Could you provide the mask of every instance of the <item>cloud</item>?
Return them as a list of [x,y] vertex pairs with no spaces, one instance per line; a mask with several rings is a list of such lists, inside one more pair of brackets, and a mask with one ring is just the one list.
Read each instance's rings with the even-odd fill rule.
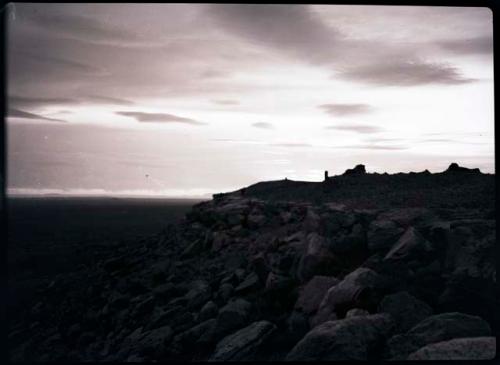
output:
[[29,97],[13,95],[12,96],[8,96],[7,100],[9,105],[13,107],[24,107],[29,109],[49,105],[62,105],[77,103],[76,99],[70,98],[66,98],[62,97],[60,98],[56,97],[52,98],[32,97]]
[[469,83],[476,81],[475,79],[465,78],[456,67],[440,63],[432,63],[410,60],[388,60],[385,62],[368,64],[357,66],[347,67],[337,73],[334,78],[337,76],[343,79],[381,86],[415,86],[427,84],[444,84],[448,85]]
[[221,99],[217,100],[213,100],[212,102],[216,104],[223,105],[239,105],[240,103],[240,102],[236,100],[224,99]]
[[[333,22],[325,23],[323,18],[313,11],[311,6],[301,5],[241,5],[217,4],[208,6],[208,13],[219,25],[252,43],[303,61],[308,63],[327,67],[335,71],[335,75],[345,80],[380,86],[415,86],[427,84],[465,84],[476,80],[462,75],[459,69],[451,65],[435,62],[421,61],[421,54],[427,54],[432,42],[422,43],[413,47],[407,42],[391,42],[384,38],[356,39],[332,26]],[[471,40],[469,46],[444,42],[442,46],[456,50],[483,50],[487,49],[487,40]]]
[[133,118],[140,122],[155,123],[180,123],[192,125],[203,125],[207,123],[200,122],[193,119],[181,117],[175,115],[164,113],[157,113],[137,112],[117,111],[116,114],[124,116]]
[[382,132],[384,129],[381,128],[376,126],[368,125],[357,125],[343,124],[345,125],[327,126],[326,129],[332,129],[336,130],[345,131],[355,132],[363,134],[369,134]]
[[337,40],[338,34],[335,29],[324,24],[310,6],[299,5],[255,4],[212,4],[206,6],[207,14],[222,27],[251,41],[255,44],[277,50],[282,50],[295,57],[305,58],[314,62],[328,62],[334,54],[334,46]]
[[346,149],[360,149],[379,150],[404,150],[409,148],[405,146],[383,146],[379,145],[363,144],[358,144],[360,145],[356,145],[336,146],[331,148]]
[[398,141],[400,142],[404,140],[400,138],[378,138],[374,137],[376,138],[368,138],[364,139],[364,141],[372,143],[387,142],[394,142]]
[[257,122],[252,124],[253,127],[264,129],[272,129],[273,127],[274,126],[270,123],[266,122]]
[[312,147],[312,145],[307,143],[295,143],[291,142],[287,143],[286,142],[284,143],[272,143],[268,145],[273,146],[279,147],[294,148],[307,148]]
[[48,66],[61,72],[70,72],[80,74],[105,75],[106,71],[101,68],[90,65],[77,61],[62,57],[45,54],[26,51],[14,51],[12,56],[17,57],[24,58],[23,62],[38,63],[42,63],[46,67]]
[[35,120],[42,120],[47,121],[60,122],[65,123],[66,121],[54,118],[48,118],[41,115],[35,114],[28,112],[12,108],[9,108],[7,117]]
[[12,95],[7,97],[8,103],[12,108],[35,109],[41,107],[52,106],[67,105],[90,104],[103,104],[126,105],[130,105],[135,104],[131,101],[118,98],[96,95],[90,95],[72,98],[66,97],[32,97],[26,96]]
[[473,54],[484,54],[488,55],[493,53],[493,40],[491,36],[483,36],[479,37],[463,39],[444,40],[436,42],[437,45],[446,50],[458,54],[462,55]]
[[110,23],[97,20],[94,18],[68,13],[70,12],[58,13],[46,13],[38,11],[39,12],[26,12],[24,19],[41,28],[45,31],[52,32],[61,37],[68,38],[90,42],[105,43],[113,42],[115,43],[136,41],[141,39],[136,33]]
[[82,98],[85,100],[100,103],[112,104],[119,105],[131,105],[135,103],[131,101],[124,99],[106,96],[98,95],[88,95]]
[[339,116],[348,116],[352,115],[365,114],[371,112],[373,108],[369,105],[365,104],[346,104],[337,103],[333,104],[323,104],[318,107],[324,110],[328,113],[332,115]]

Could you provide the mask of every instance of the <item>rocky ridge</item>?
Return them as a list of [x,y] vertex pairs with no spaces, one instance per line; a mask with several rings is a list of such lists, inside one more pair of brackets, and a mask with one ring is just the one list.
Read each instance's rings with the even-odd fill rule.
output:
[[[179,224],[171,224],[161,233],[135,247],[129,247],[83,271],[61,277],[40,290],[39,299],[23,322],[12,325],[9,337],[12,361],[167,361],[171,360],[226,361],[320,361],[343,360],[456,359],[490,359],[496,352],[494,336],[499,326],[496,310],[495,221],[489,202],[479,201],[462,215],[459,208],[423,206],[369,208],[363,205],[325,200],[320,203],[302,200],[259,199],[253,189],[215,196],[213,200],[197,204]],[[466,174],[458,179],[478,182],[477,172],[453,170],[451,174]],[[348,179],[364,179],[359,167],[355,174],[348,173]],[[464,190],[473,189],[472,182]]]

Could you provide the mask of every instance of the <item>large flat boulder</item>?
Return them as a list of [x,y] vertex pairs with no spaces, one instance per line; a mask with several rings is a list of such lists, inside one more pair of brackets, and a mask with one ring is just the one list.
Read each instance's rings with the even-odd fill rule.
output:
[[306,334],[304,338],[298,342],[286,357],[286,361],[332,361],[355,360],[370,360],[370,355],[373,350],[379,347],[390,333],[393,327],[393,321],[389,314],[377,314],[366,316],[355,316],[341,320],[329,321],[322,324],[316,327]]
[[368,268],[360,267],[348,275],[341,281],[329,289],[322,300],[320,304],[316,315],[312,321],[313,326],[332,319],[339,318],[343,318],[349,309],[358,308],[371,310],[375,309],[382,296],[383,289],[385,284],[383,278],[374,271]]
[[407,292],[404,291],[386,296],[383,298],[378,307],[378,313],[388,313],[395,319],[396,327],[395,333],[399,333],[406,332],[418,323],[433,314],[432,308],[424,302],[414,297]]
[[387,219],[378,219],[371,222],[368,227],[367,236],[367,242],[368,248],[371,252],[384,251],[391,247],[398,239],[403,233],[404,229],[399,226],[391,220]]
[[425,346],[431,344],[456,338],[474,337],[491,336],[491,330],[488,323],[479,317],[455,312],[434,315],[425,319],[404,334],[396,335],[389,339],[384,357],[393,360],[403,360],[407,359],[408,355]]
[[393,246],[385,256],[383,260],[394,261],[411,260],[418,259],[422,255],[430,253],[433,249],[432,244],[428,241],[413,227],[409,227],[405,232]]
[[249,322],[251,315],[252,304],[244,299],[238,298],[231,301],[223,307],[221,309],[217,317],[216,332],[218,336],[224,336],[233,331],[244,326]]
[[252,360],[261,347],[269,337],[276,329],[275,325],[268,321],[258,321],[224,338],[218,343],[214,352],[208,361],[247,361]]
[[495,358],[496,354],[496,337],[475,337],[473,338],[460,338],[436,343],[425,346],[409,355],[407,360],[491,360]]
[[332,272],[337,262],[337,260],[335,256],[329,249],[327,241],[323,236],[313,232],[308,235],[306,239],[306,248],[299,262],[297,273],[297,277],[303,282],[307,281],[316,275],[325,275]]
[[339,280],[337,278],[329,276],[315,276],[305,284],[300,291],[297,301],[295,304],[295,309],[309,315],[314,314],[317,310],[323,298],[328,290],[335,285],[339,283]]

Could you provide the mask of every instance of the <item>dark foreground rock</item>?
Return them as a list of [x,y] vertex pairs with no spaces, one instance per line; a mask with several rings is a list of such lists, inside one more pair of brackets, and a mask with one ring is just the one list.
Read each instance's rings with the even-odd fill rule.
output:
[[350,360],[369,360],[378,356],[374,354],[390,333],[394,324],[392,318],[388,315],[382,315],[379,314],[370,316],[357,316],[345,319],[326,322],[316,327],[312,330],[295,346],[287,356],[286,360],[291,361],[327,361]]
[[470,337],[491,336],[491,329],[488,323],[479,317],[453,312],[455,313],[445,313],[432,316],[427,318],[421,322],[404,334],[397,335],[391,338],[387,343],[387,347],[386,358],[393,360],[405,360],[413,352],[424,346],[446,340],[464,337]]
[[167,226],[162,233],[132,245],[114,247],[116,252],[73,274],[60,275],[39,290],[39,295],[21,321],[10,324],[8,343],[12,361],[219,361],[346,360],[486,358],[493,352],[492,332],[499,328],[496,306],[495,221],[492,212],[492,176],[453,168],[442,174],[423,173],[387,175],[371,174],[360,168],[321,183],[281,182],[259,183],[243,191],[213,196],[213,200],[196,205],[182,222]]
[[475,338],[461,338],[435,343],[424,347],[416,351],[408,356],[408,360],[493,360],[496,355],[496,337],[477,337]]

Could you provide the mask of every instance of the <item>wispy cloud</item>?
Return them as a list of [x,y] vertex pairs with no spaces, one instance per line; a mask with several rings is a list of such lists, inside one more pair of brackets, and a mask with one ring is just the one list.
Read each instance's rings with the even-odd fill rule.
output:
[[[337,28],[327,23],[313,11],[311,6],[299,5],[261,5],[249,4],[243,5],[216,4],[207,7],[207,12],[220,26],[256,44],[304,61],[308,63],[331,68],[335,71],[334,78],[340,78],[351,81],[382,86],[415,86],[427,84],[443,84],[448,85],[469,83],[477,80],[463,76],[459,69],[451,65],[420,60],[421,54],[427,52],[429,45],[424,43],[410,47],[404,43],[389,42],[379,38],[365,40],[350,37]],[[487,52],[489,46],[487,38],[471,39],[470,44],[451,41],[440,42],[442,47],[458,52]]]
[[35,120],[40,120],[65,123],[66,121],[60,119],[52,118],[45,117],[41,115],[28,112],[12,108],[9,108],[7,117]]
[[133,102],[128,100],[106,96],[96,95],[89,95],[71,98],[67,97],[49,97],[45,98],[41,97],[36,97],[13,95],[8,97],[8,102],[11,107],[31,109],[40,107],[64,105],[93,104],[91,103],[100,104],[129,105],[135,104]]
[[257,122],[252,124],[253,127],[263,129],[272,129],[274,128],[272,124],[267,122]]
[[216,104],[223,105],[239,105],[240,103],[240,102],[236,100],[226,99],[220,99],[216,100],[211,101]]
[[283,143],[271,143],[268,145],[277,147],[294,148],[307,148],[312,147],[312,145],[308,143],[300,143],[290,142],[287,142]]
[[378,150],[404,150],[409,148],[406,146],[384,146],[380,145],[364,144],[357,144],[359,145],[355,145],[335,146],[331,148],[340,149],[359,149]]
[[344,79],[382,86],[415,86],[429,84],[441,84],[452,85],[470,83],[478,80],[464,77],[460,71],[455,67],[441,63],[434,63],[412,60],[397,60],[387,61],[385,62],[345,67],[332,78],[340,77]]
[[346,103],[333,103],[331,104],[327,104],[319,105],[318,107],[324,110],[329,114],[336,116],[348,116],[352,115],[365,114],[373,111],[373,109],[370,105],[366,104]]
[[125,99],[106,96],[100,95],[88,95],[83,98],[85,102],[86,101],[100,103],[112,104],[119,105],[131,105],[135,103],[133,102]]
[[490,36],[481,36],[472,38],[464,39],[444,40],[436,42],[437,45],[448,51],[458,54],[489,54],[493,53],[493,38]]
[[327,126],[326,129],[330,129],[344,131],[355,132],[363,134],[367,134],[378,133],[383,131],[385,130],[381,128],[376,126],[368,125],[358,125],[342,124],[344,125]]
[[172,114],[162,113],[135,112],[124,111],[118,111],[114,113],[119,115],[133,118],[140,122],[155,123],[179,123],[191,125],[204,125],[207,124],[193,119],[177,116]]

